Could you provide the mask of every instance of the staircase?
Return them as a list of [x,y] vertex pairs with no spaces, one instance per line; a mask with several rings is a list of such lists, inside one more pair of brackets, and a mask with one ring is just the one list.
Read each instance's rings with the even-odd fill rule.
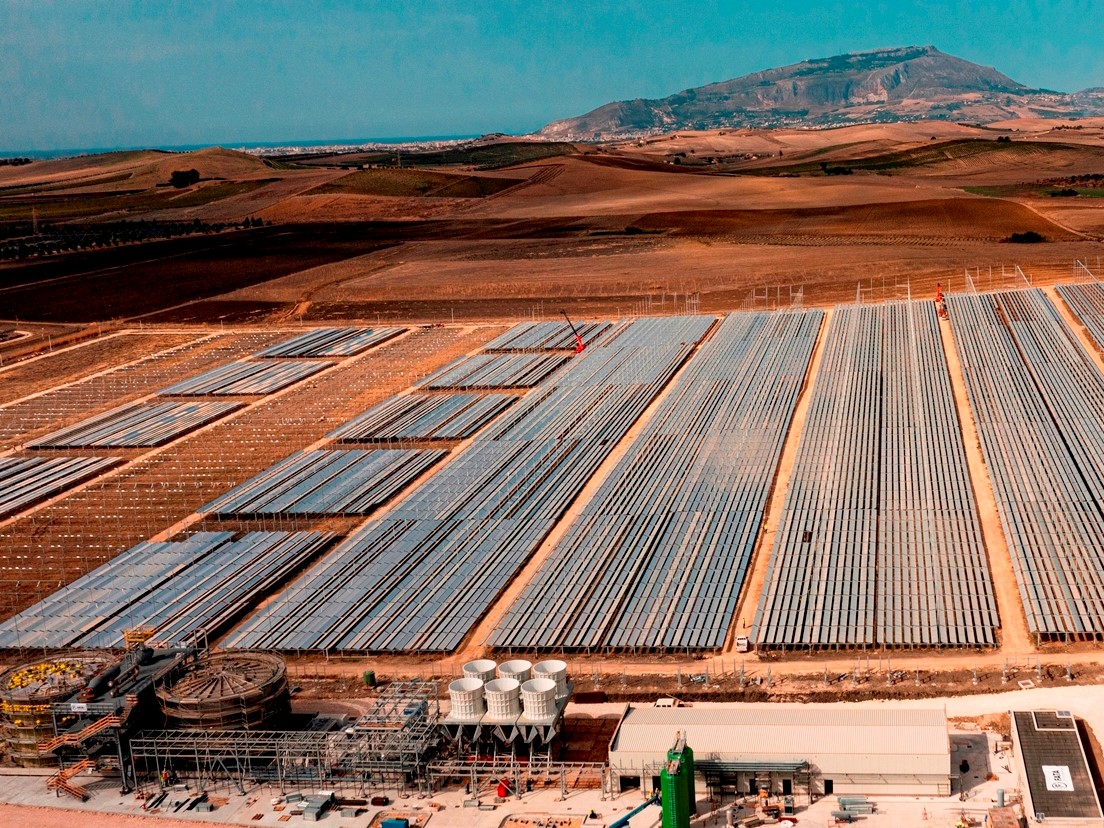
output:
[[112,714],[103,717],[93,722],[78,732],[61,734],[46,742],[39,743],[37,747],[40,754],[46,754],[51,753],[63,746],[79,746],[94,735],[110,727],[118,727],[121,723],[120,716]]
[[133,695],[126,695],[125,700],[125,705],[119,713],[106,715],[94,721],[80,731],[61,734],[48,741],[39,743],[36,748],[41,755],[51,753],[63,746],[75,747],[82,744],[90,738],[106,729],[119,726],[126,720],[138,701],[137,697]]
[[94,762],[88,759],[84,759],[69,767],[61,770],[49,778],[46,783],[48,789],[66,793],[83,802],[91,797],[86,789],[70,781],[74,777],[95,768]]

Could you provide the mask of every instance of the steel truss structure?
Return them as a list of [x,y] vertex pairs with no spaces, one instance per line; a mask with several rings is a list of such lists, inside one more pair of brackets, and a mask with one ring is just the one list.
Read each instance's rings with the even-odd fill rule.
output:
[[428,779],[428,763],[437,756],[440,710],[435,684],[417,680],[389,684],[371,711],[345,730],[263,731],[149,731],[138,734],[130,743],[131,761],[140,784],[155,784],[163,788],[169,778],[190,778],[201,790],[228,784],[244,794],[247,786],[270,783],[282,790],[310,788],[349,791],[364,794],[373,789],[424,790]]

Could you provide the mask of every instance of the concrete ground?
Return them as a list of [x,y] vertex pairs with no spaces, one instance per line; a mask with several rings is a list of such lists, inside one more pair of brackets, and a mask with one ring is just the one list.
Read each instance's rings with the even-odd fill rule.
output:
[[[86,804],[46,791],[44,774],[10,769],[0,774],[0,826],[33,825],[45,828],[110,828],[128,826],[278,825],[304,823],[304,817],[289,815],[290,808],[272,804],[280,792],[273,789],[255,789],[242,796],[226,789],[209,791],[219,807],[211,813],[174,812],[171,803],[190,794],[173,793],[156,815],[145,815],[138,797],[120,794],[114,780],[76,779],[93,793]],[[605,801],[598,790],[572,791],[562,800],[558,789],[542,789],[497,804],[485,796],[482,803],[495,806],[492,811],[465,807],[463,790],[448,790],[429,798],[396,799],[389,808],[366,808],[357,817],[344,817],[333,811],[321,819],[329,825],[366,828],[381,811],[408,813],[427,828],[501,828],[512,815],[523,816],[529,828],[551,828],[550,818],[562,817],[561,828],[597,828],[607,825],[644,801],[641,791],[631,791]],[[1016,801],[1018,785],[1011,756],[997,751],[997,736],[966,724],[951,728],[951,765],[955,772],[964,758],[971,768],[948,797],[872,797],[878,812],[858,819],[856,824],[877,828],[904,828],[908,826],[953,826],[965,815],[980,825],[988,808],[995,804],[998,789],[1003,789],[1009,802]],[[1104,734],[1104,686],[1015,690],[991,695],[893,702],[873,701],[857,703],[862,706],[943,707],[951,719],[966,719],[1020,709],[1064,709],[1085,720],[1096,735]],[[809,805],[799,805],[795,818],[798,825],[832,825],[831,811],[838,809],[834,796]],[[696,828],[725,826],[724,809],[710,810],[710,802],[701,796]],[[655,828],[659,823],[660,809],[648,808],[632,820],[631,828]],[[598,819],[586,819],[593,809]],[[590,705],[581,709],[597,714]]]

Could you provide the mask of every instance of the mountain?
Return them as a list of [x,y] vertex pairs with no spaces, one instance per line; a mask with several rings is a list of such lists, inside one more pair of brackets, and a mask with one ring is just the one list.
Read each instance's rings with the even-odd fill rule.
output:
[[914,46],[853,53],[806,61],[684,91],[662,99],[639,99],[609,103],[578,117],[556,121],[539,130],[542,136],[557,140],[607,140],[688,129],[815,126],[836,126],[856,123],[935,119],[982,123],[1024,117],[1072,117],[1104,114],[1104,97],[1098,89],[1069,94],[1029,88],[996,71],[944,53],[932,46]]

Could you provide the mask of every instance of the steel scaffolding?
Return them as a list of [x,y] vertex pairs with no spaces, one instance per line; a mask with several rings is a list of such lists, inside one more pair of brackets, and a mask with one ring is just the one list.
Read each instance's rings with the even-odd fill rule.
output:
[[269,783],[284,791],[306,788],[354,791],[363,795],[373,789],[423,790],[428,778],[427,765],[436,755],[439,739],[438,721],[440,716],[436,685],[417,680],[390,684],[367,714],[345,729],[290,731],[166,731],[141,733],[130,742],[131,759],[140,784],[155,784],[163,789],[173,779],[190,778],[201,791],[224,784],[244,793],[247,786]]

